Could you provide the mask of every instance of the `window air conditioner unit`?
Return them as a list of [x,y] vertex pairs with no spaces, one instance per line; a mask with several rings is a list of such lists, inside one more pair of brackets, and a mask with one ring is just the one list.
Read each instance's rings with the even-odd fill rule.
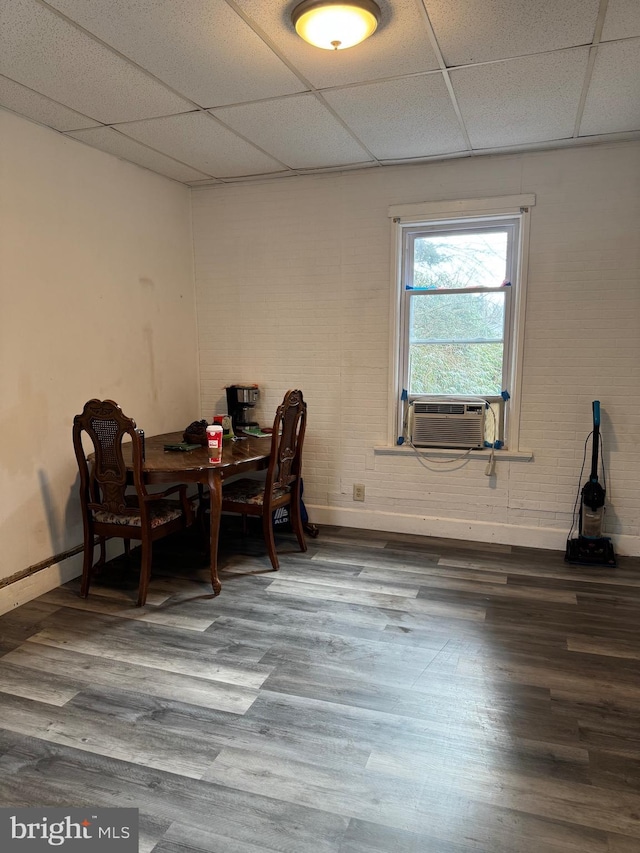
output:
[[484,448],[485,407],[483,403],[413,401],[410,422],[410,442],[417,447],[438,447],[471,449],[480,449]]

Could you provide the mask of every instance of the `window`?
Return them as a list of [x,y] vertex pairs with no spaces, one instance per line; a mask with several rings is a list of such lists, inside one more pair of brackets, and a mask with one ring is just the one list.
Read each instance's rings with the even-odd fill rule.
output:
[[[493,417],[485,417],[487,442],[498,440],[504,445],[509,435],[512,448],[517,449],[517,419],[514,415],[513,401],[517,394],[521,330],[524,314],[523,250],[527,209],[495,210],[497,200],[487,199],[488,213],[452,217],[445,214],[431,218],[394,217],[398,240],[396,336],[397,342],[397,386],[395,390],[398,436],[406,435],[407,407],[416,400],[471,400],[480,397],[489,402]],[[465,203],[478,209],[483,200]]]

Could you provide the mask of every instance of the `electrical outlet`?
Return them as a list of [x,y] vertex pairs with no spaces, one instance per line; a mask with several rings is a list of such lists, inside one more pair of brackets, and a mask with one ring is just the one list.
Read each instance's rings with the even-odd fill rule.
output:
[[353,484],[353,501],[360,501],[364,502],[365,498],[365,484]]

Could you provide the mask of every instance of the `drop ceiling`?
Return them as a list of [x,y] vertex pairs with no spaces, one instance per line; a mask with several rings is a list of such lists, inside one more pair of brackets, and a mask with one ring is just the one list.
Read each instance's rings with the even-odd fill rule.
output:
[[367,42],[344,51],[324,51],[306,44],[295,34],[289,16],[297,2],[261,0],[0,0],[0,105],[77,140],[191,186],[426,161],[434,159],[640,137],[640,0],[378,0],[383,16],[377,32]]

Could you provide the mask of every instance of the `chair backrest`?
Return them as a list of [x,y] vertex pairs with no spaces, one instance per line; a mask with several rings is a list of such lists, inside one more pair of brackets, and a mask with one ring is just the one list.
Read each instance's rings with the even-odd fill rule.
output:
[[[131,437],[134,485],[139,493],[146,493],[142,480],[142,445],[133,420],[125,416],[120,408],[114,401],[93,399],[86,403],[81,414],[75,416],[73,426],[73,443],[80,474],[80,489],[83,512],[87,509],[94,511],[100,509],[111,513],[128,515],[132,512],[126,505],[127,470],[122,451],[123,438],[127,435]],[[94,457],[92,464],[88,464],[82,442],[82,433],[88,435],[93,445]]]
[[276,489],[286,489],[300,477],[302,452],[306,427],[307,407],[300,390],[288,390],[282,403],[277,409],[273,427],[271,451],[266,480],[266,487],[267,493]]

